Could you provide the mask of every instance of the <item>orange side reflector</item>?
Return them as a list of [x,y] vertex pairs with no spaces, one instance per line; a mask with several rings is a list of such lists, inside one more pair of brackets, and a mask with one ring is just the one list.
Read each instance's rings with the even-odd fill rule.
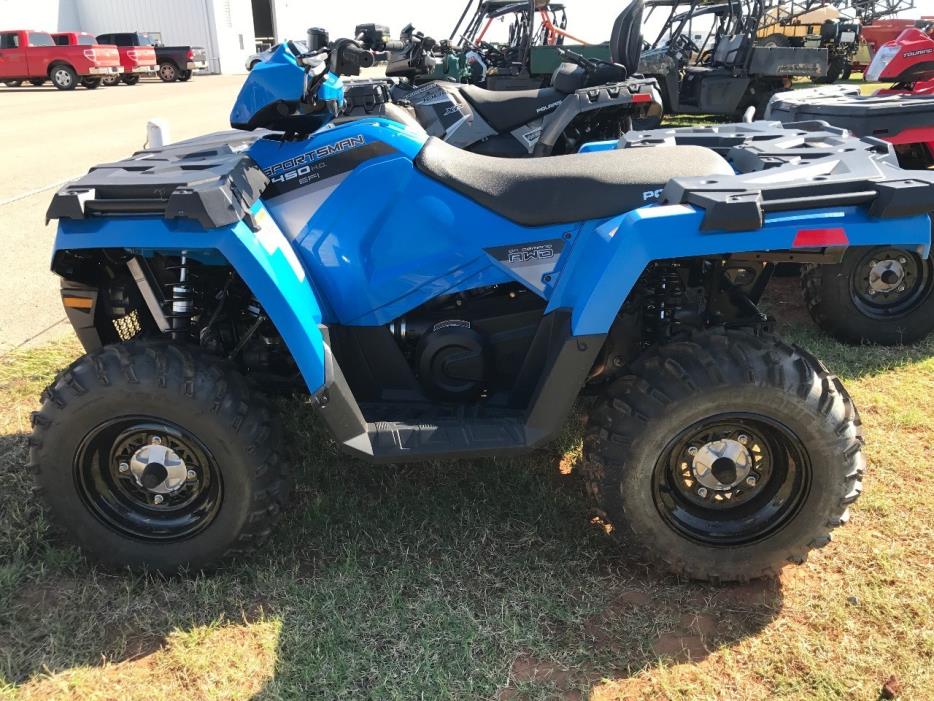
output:
[[90,310],[93,306],[93,300],[89,298],[77,297],[63,297],[63,303],[66,308],[72,308]]

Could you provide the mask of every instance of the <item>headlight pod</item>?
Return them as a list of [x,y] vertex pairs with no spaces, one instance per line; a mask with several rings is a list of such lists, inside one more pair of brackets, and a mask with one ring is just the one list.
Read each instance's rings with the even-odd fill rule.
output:
[[878,81],[888,65],[898,54],[901,49],[896,45],[887,45],[882,46],[876,53],[864,75],[864,79],[871,82]]

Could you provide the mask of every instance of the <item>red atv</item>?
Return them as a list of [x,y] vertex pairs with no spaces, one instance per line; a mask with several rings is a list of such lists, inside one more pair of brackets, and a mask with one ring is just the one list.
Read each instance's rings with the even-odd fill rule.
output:
[[[919,26],[906,28],[895,40],[880,46],[865,74],[865,80],[892,84],[871,95],[862,96],[858,85],[836,85],[779,93],[773,97],[766,112],[766,118],[788,123],[820,120],[858,135],[883,139],[893,145],[894,154],[903,168],[926,169],[934,167],[934,22],[927,21]],[[804,290],[809,309],[818,323],[840,340],[857,343],[867,341],[890,345],[917,341],[934,329],[934,259],[887,249],[873,249],[845,253],[839,264],[807,267],[803,274]]]
[[880,46],[864,76],[867,81],[891,83],[891,87],[879,90],[871,95],[863,96],[857,85],[838,85],[779,93],[773,97],[766,114],[767,118],[788,122],[822,120],[860,136],[881,138],[893,144],[902,167],[916,169],[934,167],[934,22],[926,22],[920,26],[907,28],[894,40]]
[[901,109],[916,112],[922,123],[918,124],[916,119],[911,119],[896,133],[881,136],[894,144],[904,167],[928,168],[934,165],[934,22],[930,22],[921,27],[914,27],[904,30],[897,39],[882,46],[877,52],[865,75],[867,81],[893,82],[892,87],[879,90],[871,97],[884,96],[897,96],[891,101]]

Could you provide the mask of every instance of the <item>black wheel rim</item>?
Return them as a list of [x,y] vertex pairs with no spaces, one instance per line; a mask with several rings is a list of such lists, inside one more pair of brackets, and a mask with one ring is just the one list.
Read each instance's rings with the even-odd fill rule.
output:
[[[811,480],[811,469],[808,456],[801,442],[789,428],[767,417],[758,415],[737,413],[720,415],[698,422],[684,430],[668,444],[656,464],[653,476],[653,496],[657,510],[667,524],[681,535],[704,545],[735,546],[751,544],[772,536],[794,518],[807,496]],[[722,481],[713,477],[721,459],[714,463],[715,469],[704,476],[699,465],[703,455],[710,454],[710,446],[724,446],[733,451],[740,445],[746,452],[746,467],[740,467],[740,461],[733,461],[732,470],[725,463],[718,466],[728,474],[718,473]]]
[[890,320],[904,317],[928,301],[934,288],[934,262],[930,259],[923,259],[916,254],[900,249],[877,248],[866,252],[860,259],[851,278],[850,290],[852,300],[859,311],[867,317],[879,320]]
[[[217,516],[222,498],[222,482],[219,468],[212,454],[197,437],[174,424],[149,417],[136,416],[114,419],[97,426],[84,437],[75,456],[74,475],[79,494],[85,504],[98,520],[108,527],[126,536],[145,541],[170,542],[189,538],[206,528]],[[167,447],[183,460],[188,476],[182,485],[167,494],[145,487],[127,466],[138,451],[155,442]]]

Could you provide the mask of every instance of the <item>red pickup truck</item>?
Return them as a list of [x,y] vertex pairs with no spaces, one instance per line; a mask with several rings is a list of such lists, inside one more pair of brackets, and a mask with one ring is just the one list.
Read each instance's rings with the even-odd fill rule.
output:
[[24,80],[39,86],[48,79],[60,90],[73,90],[79,82],[87,88],[92,89],[100,85],[104,76],[121,73],[119,53],[115,47],[95,44],[91,45],[58,46],[48,32],[25,30],[0,30],[0,81],[11,87],[20,86]]
[[[107,85],[117,85],[121,80],[128,85],[135,85],[143,75],[154,75],[157,70],[157,65],[155,49],[148,46],[135,46],[135,47],[105,44],[107,46],[114,46],[120,54],[121,74],[104,76],[103,83]],[[82,32],[62,32],[51,34],[57,45],[80,45],[84,46],[101,45],[93,34]]]

